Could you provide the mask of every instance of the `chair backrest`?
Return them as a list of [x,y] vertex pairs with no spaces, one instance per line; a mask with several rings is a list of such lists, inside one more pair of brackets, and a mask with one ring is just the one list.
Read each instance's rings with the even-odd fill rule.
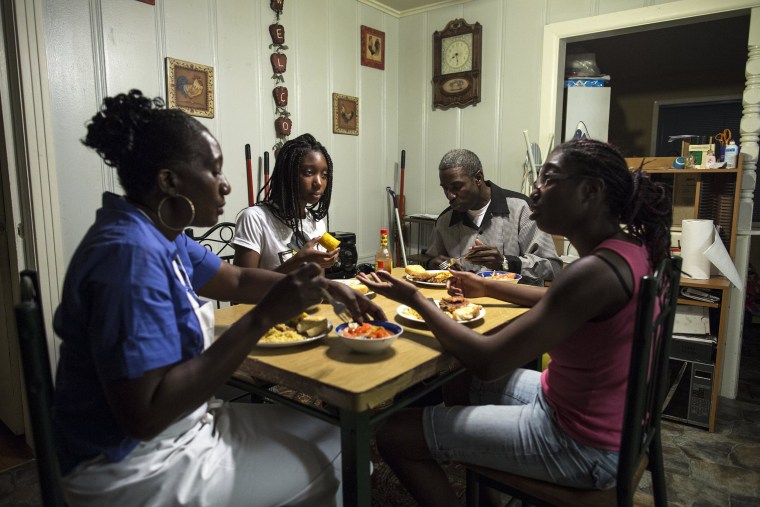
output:
[[60,479],[60,471],[56,452],[52,419],[53,387],[45,328],[40,298],[39,286],[36,272],[25,270],[20,273],[21,293],[21,301],[15,307],[16,322],[33,435],[42,500],[44,506],[61,506],[65,505]]
[[633,341],[622,438],[619,460],[617,485],[618,505],[627,505],[634,492],[632,479],[643,456],[649,452],[653,445],[660,445],[659,436],[661,413],[667,387],[670,344],[677,303],[681,266],[681,257],[664,259],[654,274],[642,278],[640,288]]
[[234,255],[234,248],[231,243],[235,232],[235,224],[230,222],[219,222],[199,237],[195,236],[192,229],[186,229],[185,232],[188,236],[213,252],[226,262],[232,262]]

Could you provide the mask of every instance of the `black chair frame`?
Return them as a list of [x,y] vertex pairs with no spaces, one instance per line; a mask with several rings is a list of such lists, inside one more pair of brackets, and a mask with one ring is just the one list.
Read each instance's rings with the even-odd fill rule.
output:
[[62,487],[60,470],[56,451],[52,415],[54,393],[44,321],[43,317],[37,272],[25,270],[20,273],[21,293],[21,301],[14,307],[25,383],[34,442],[37,468],[43,505],[56,507],[65,505]]
[[192,229],[186,229],[185,232],[188,237],[196,241],[213,252],[226,262],[232,262],[234,255],[234,248],[231,243],[235,232],[235,224],[231,222],[219,222],[200,236],[196,237]]

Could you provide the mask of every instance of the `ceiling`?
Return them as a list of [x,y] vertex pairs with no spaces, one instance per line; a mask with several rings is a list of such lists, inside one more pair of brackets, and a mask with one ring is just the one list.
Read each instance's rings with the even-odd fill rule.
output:
[[377,8],[387,13],[400,17],[427,11],[446,6],[467,3],[474,0],[359,0],[360,2]]

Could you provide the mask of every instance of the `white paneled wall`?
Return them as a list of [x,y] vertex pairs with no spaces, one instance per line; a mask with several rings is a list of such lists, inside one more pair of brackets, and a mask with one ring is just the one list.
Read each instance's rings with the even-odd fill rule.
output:
[[[388,226],[390,213],[384,187],[397,187],[400,150],[406,150],[407,213],[438,213],[448,204],[438,186],[437,164],[447,150],[464,146],[480,155],[487,178],[509,189],[520,190],[525,149],[522,131],[527,129],[533,141],[538,141],[543,25],[664,2],[648,0],[549,0],[530,2],[519,0],[480,0],[438,8],[399,18],[354,0],[288,0],[280,21],[285,28],[288,62],[285,76],[294,135],[310,132],[326,146],[336,164],[330,220],[332,230],[357,232],[359,259],[370,260],[376,247],[379,228]],[[104,190],[120,191],[111,169],[103,166],[98,157],[78,143],[85,133],[84,122],[94,114],[102,97],[140,87],[146,94],[165,96],[164,59],[166,55],[215,67],[215,119],[200,119],[220,141],[225,155],[225,170],[233,188],[223,220],[233,221],[247,202],[244,144],[251,144],[255,170],[264,152],[275,144],[269,26],[275,18],[267,0],[157,0],[154,6],[132,0],[44,0],[47,61],[49,73],[64,259],[65,263],[92,221]],[[432,33],[457,17],[483,25],[483,78],[480,104],[462,109],[432,110]],[[359,97],[360,136],[333,135],[331,113],[332,92]],[[386,33],[386,70],[360,66],[359,38],[361,24]]]

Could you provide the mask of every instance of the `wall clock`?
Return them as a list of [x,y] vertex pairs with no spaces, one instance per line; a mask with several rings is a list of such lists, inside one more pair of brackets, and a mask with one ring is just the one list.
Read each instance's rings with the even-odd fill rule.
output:
[[463,107],[480,103],[481,62],[482,44],[482,27],[479,23],[469,24],[462,18],[450,21],[443,30],[434,32],[433,37],[433,108],[447,109],[451,107]]

